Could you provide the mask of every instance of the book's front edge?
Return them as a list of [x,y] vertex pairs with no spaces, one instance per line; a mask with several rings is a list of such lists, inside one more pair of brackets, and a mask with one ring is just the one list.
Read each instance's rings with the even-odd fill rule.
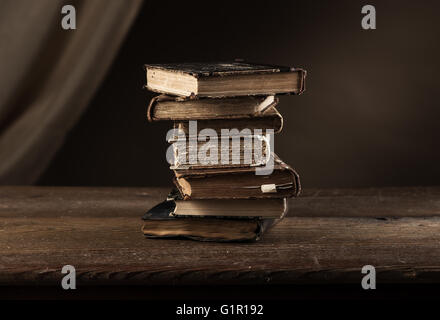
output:
[[274,109],[276,113],[276,117],[278,118],[280,123],[278,127],[275,127],[274,133],[277,134],[281,132],[283,128],[284,124],[284,120],[282,115],[281,114],[275,107],[275,104],[272,108]]
[[294,186],[295,186],[295,192],[290,196],[298,197],[301,192],[301,188],[300,177],[296,170],[295,170],[290,166],[283,161],[274,153],[272,153],[273,158],[275,163],[276,163],[284,170],[286,170],[291,174]]
[[147,119],[149,122],[153,122],[159,120],[154,117],[154,110],[161,95],[159,95],[154,97],[153,97],[150,102],[147,108]]

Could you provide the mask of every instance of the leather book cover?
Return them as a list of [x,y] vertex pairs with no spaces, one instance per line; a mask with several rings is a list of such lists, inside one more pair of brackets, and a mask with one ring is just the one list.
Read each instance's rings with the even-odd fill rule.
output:
[[142,218],[144,222],[142,229],[143,234],[148,238],[184,238],[201,241],[230,242],[246,242],[259,240],[265,232],[280,221],[286,214],[286,210],[281,219],[235,218],[225,218],[205,217],[201,218],[195,217],[177,217],[172,215],[176,204],[174,200],[179,197],[178,192],[173,190],[168,198],[164,201],[147,211]]
[[191,97],[198,97],[221,98],[239,96],[265,95],[284,94],[301,94],[305,89],[305,85],[306,71],[300,68],[240,62],[198,63],[146,64],[145,66],[147,83],[146,88],[151,91],[178,96]]
[[204,62],[184,63],[156,64],[145,64],[145,69],[152,68],[165,70],[190,75],[197,78],[206,77],[226,76],[231,75],[256,74],[274,73],[283,72],[290,72],[298,70],[290,67],[264,64],[258,64],[235,61],[227,61],[225,62],[214,62],[208,63]]
[[[160,121],[174,121],[197,120],[224,119],[249,119],[262,114],[267,110],[277,105],[279,101],[278,97],[274,96],[248,96],[224,98],[208,98],[186,97],[171,96],[163,94],[153,97],[147,107],[147,118],[149,122]],[[167,109],[171,109],[170,104],[174,108],[166,115],[158,116],[156,110]]]
[[[270,108],[261,113],[255,115],[251,118],[247,117],[241,118],[229,118],[221,116],[214,119],[201,120],[197,120],[197,135],[201,130],[208,129],[212,129],[216,131],[220,138],[222,128],[223,129],[236,129],[241,132],[242,130],[247,129],[253,131],[257,129],[261,129],[263,135],[266,134],[266,130],[273,130],[273,133],[281,133],[283,126],[283,118],[275,107],[270,107]],[[189,135],[189,121],[174,121],[174,128],[180,130],[187,135]]]
[[186,200],[195,199],[239,199],[280,198],[297,197],[301,191],[300,179],[298,173],[288,165],[281,160],[277,155],[273,154],[272,158],[274,165],[273,172],[269,175],[255,175],[256,167],[222,168],[190,169],[174,169],[175,177],[174,182],[181,195],[182,199]]

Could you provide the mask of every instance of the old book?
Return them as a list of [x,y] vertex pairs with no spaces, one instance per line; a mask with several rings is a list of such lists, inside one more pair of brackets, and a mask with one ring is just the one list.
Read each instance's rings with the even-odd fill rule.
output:
[[174,197],[169,197],[167,200],[157,205],[148,211],[143,217],[143,222],[142,231],[147,238],[187,238],[202,241],[217,241],[221,242],[234,241],[252,241],[260,239],[263,234],[271,227],[280,221],[284,216],[279,219],[241,218],[227,218],[188,216],[183,217],[179,216],[175,216],[172,214],[175,210],[176,204]]
[[231,136],[223,139],[220,137],[214,140],[207,137],[206,141],[190,138],[178,139],[174,135],[170,141],[172,153],[170,155],[171,169],[185,169],[208,168],[230,168],[245,167],[264,166],[270,159],[270,139],[264,135],[253,135],[249,136]]
[[194,130],[190,130],[191,126],[189,121],[174,121],[174,128],[181,131],[186,135],[191,137],[198,136],[201,130],[210,129],[215,130],[218,136],[222,135],[222,130],[226,132],[227,135],[251,135],[256,132],[260,134],[266,134],[268,130],[272,130],[272,133],[278,133],[282,130],[283,124],[283,119],[282,117],[275,107],[271,107],[263,112],[255,115],[251,118],[221,118],[219,115],[216,119],[202,120],[197,120],[197,122],[192,124]]
[[229,219],[190,217],[178,217],[170,216],[170,212],[174,206],[173,201],[166,201],[153,208],[143,216],[144,224],[143,222],[142,231],[147,238],[186,238],[203,241],[247,241],[258,240],[262,235],[276,220],[270,219]]
[[279,99],[274,96],[249,96],[229,98],[199,99],[162,95],[155,97],[151,100],[147,110],[147,117],[150,122],[164,120],[180,121],[191,120],[207,120],[219,118],[224,119],[233,119],[252,118],[262,113],[270,107],[277,105]]
[[232,168],[200,169],[196,170],[192,169],[174,170],[175,176],[174,182],[180,192],[183,199],[228,199],[275,198],[283,198],[287,197],[298,196],[301,190],[299,177],[296,171],[282,161],[275,154],[272,160],[274,164],[272,173],[268,175],[257,175],[254,168]]
[[241,62],[226,62],[224,63],[185,63],[163,64],[153,64],[145,65],[147,82],[146,86],[149,90],[157,92],[180,96],[223,97],[255,95],[272,95],[285,93],[298,94],[303,93],[305,86],[305,80],[306,72],[301,69],[269,65],[253,64]]

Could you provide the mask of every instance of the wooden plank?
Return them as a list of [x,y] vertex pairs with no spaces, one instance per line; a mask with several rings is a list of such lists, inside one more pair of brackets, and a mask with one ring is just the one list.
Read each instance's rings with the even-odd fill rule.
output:
[[164,200],[170,189],[162,188],[101,188],[79,187],[51,187],[13,186],[11,187],[0,187],[0,217],[7,217],[19,215],[29,217],[49,217],[68,216],[91,217],[108,217],[117,216],[124,217],[128,216],[135,217],[140,217],[148,209],[159,202]]
[[[63,265],[70,264],[76,266],[79,285],[122,284],[262,284],[311,283],[359,283],[362,276],[360,272],[363,265],[370,264],[376,266],[378,282],[440,282],[440,217],[435,216],[437,188],[379,190],[316,191],[304,195],[304,202],[293,211],[295,215],[286,219],[267,234],[260,242],[239,244],[203,243],[184,240],[146,240],[140,232],[142,212],[166,196],[167,189],[141,188],[57,188],[26,187],[0,187],[0,284],[59,284],[62,278],[61,269]],[[353,213],[351,217],[301,216],[299,209],[312,211],[314,215],[331,203],[341,203],[341,211],[334,205],[331,212],[347,213],[358,197],[375,198],[379,194],[386,194],[389,209],[381,209],[381,203],[369,206],[371,213],[363,217]],[[402,212],[401,217],[375,219],[383,213]],[[399,202],[408,195],[413,199],[399,210],[393,200]],[[306,204],[308,198],[313,199],[313,211]],[[426,199],[434,203],[431,211],[425,203]],[[367,211],[362,207],[352,206],[353,210]],[[423,195],[418,202],[415,194]],[[369,203],[363,199],[358,203]]]
[[[37,216],[37,217],[58,215],[91,216],[137,216],[153,205],[163,200],[169,192],[169,188],[104,188],[74,187],[14,187],[0,187],[0,217],[26,213],[27,216]],[[403,217],[440,216],[440,187],[409,187],[407,188],[381,188],[304,190],[299,198],[292,198],[289,202],[289,216],[354,217]]]
[[387,188],[338,189],[310,190],[305,190],[298,199],[291,199],[290,204],[289,216],[306,216],[334,217],[338,216],[357,217],[410,217],[433,216],[440,216],[440,187],[416,187],[394,188]]

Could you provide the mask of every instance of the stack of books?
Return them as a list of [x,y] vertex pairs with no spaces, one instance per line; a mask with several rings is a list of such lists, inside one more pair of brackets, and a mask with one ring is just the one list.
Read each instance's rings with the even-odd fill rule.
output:
[[149,121],[170,121],[174,125],[167,135],[167,140],[170,144],[166,155],[175,176],[174,181],[175,187],[166,200],[144,214],[142,232],[149,238],[179,237],[209,241],[247,241],[260,239],[264,232],[284,217],[287,209],[286,198],[297,196],[300,191],[299,175],[274,153],[274,134],[282,130],[284,120],[276,108],[279,94],[299,94],[304,91],[306,72],[302,69],[269,65],[251,64],[237,61],[229,63],[210,63],[154,64],[146,65],[147,89],[162,94],[153,98],[148,107],[147,116]]

